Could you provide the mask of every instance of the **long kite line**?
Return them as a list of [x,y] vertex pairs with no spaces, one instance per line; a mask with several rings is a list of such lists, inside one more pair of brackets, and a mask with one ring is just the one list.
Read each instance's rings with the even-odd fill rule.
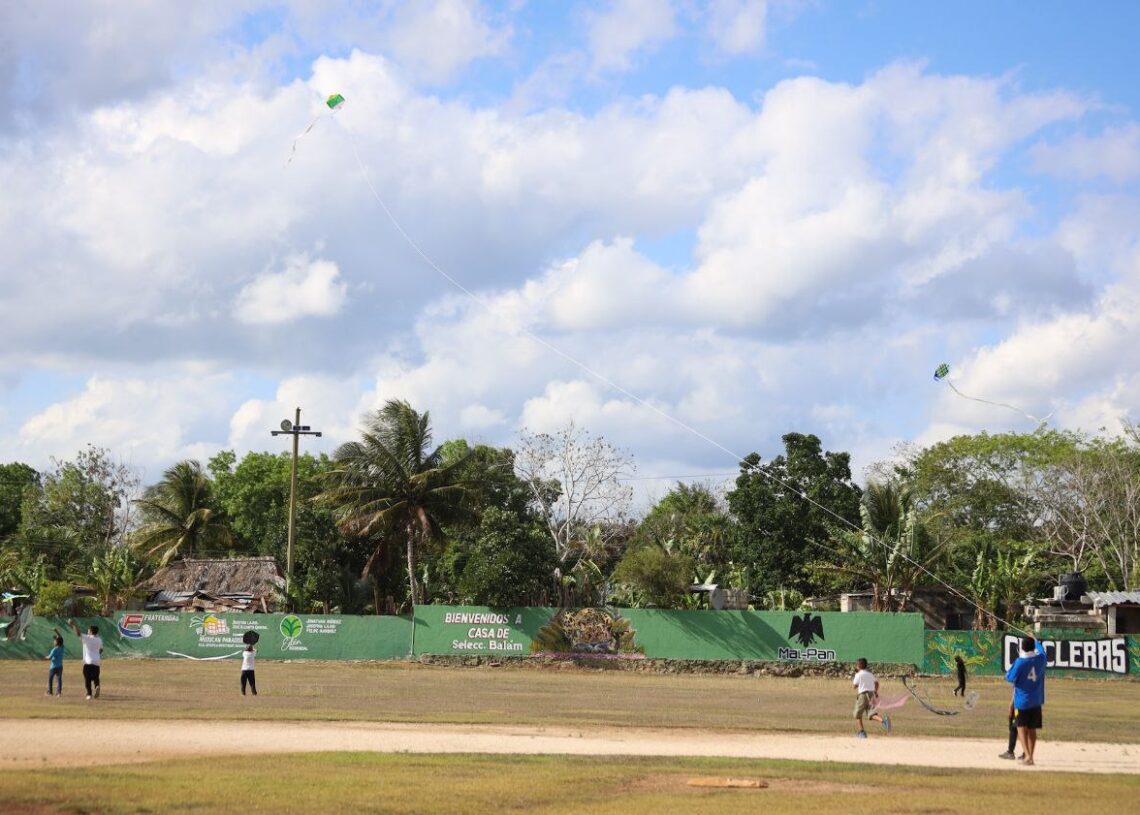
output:
[[[524,326],[519,326],[518,331],[532,341],[581,370],[603,384],[663,418],[672,424],[741,462],[742,469],[760,474],[774,483],[795,494],[825,514],[890,551],[894,551],[891,546],[812,498],[807,494],[755,465],[746,465],[742,456],[678,418],[633,393],[570,354],[555,346]],[[440,267],[418,244],[408,233],[373,185],[352,133],[344,128],[363,180],[376,202],[405,242],[432,270],[494,317],[495,313],[493,306]],[[979,611],[983,610],[975,600],[941,578],[905,553],[900,551],[896,553],[924,574]],[[1018,630],[1012,624],[993,614],[993,619],[1004,624],[1007,629]]]
[[951,367],[946,363],[941,363],[935,370],[933,377],[935,381],[944,382],[955,394],[964,399],[994,406],[1006,408],[1027,417],[1039,426],[1045,425],[1051,416],[1052,412],[1041,419],[1018,407],[1007,403],[995,401],[969,395],[960,391],[948,377]]

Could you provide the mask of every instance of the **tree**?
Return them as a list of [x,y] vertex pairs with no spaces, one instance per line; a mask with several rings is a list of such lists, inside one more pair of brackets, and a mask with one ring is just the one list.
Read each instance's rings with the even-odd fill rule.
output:
[[1050,552],[1068,560],[1074,572],[1095,564],[1112,591],[1124,591],[1135,585],[1137,571],[1140,566],[1140,445],[1125,439],[1094,439],[1081,444],[1049,467],[1038,485],[1036,496],[1043,509],[1043,520],[1039,530]]
[[129,467],[113,461],[108,451],[90,446],[71,461],[53,461],[53,469],[44,474],[39,483],[25,488],[19,527],[10,544],[23,562],[30,563],[42,559],[45,578],[58,579],[89,564],[94,554],[123,543],[134,522],[132,498],[138,489],[138,479]]
[[958,436],[921,451],[903,469],[918,506],[926,511],[928,527],[935,536],[954,542],[968,539],[974,546],[978,540],[1029,540],[1035,535],[1045,516],[1039,487],[1048,468],[1072,453],[1080,443],[1080,437],[1074,434],[1042,429],[1032,434],[1011,433],[992,435],[984,433],[971,436]]
[[348,534],[374,541],[373,553],[365,567],[365,575],[385,552],[387,541],[394,536],[403,535],[410,600],[414,606],[422,602],[416,570],[417,553],[422,546],[439,537],[441,525],[464,513],[471,488],[458,477],[466,461],[464,456],[444,464],[440,448],[432,450],[429,413],[418,414],[406,401],[391,400],[366,421],[361,440],[342,444],[333,454],[333,469],[326,475],[327,487],[318,499],[332,507],[339,527]]
[[729,508],[739,524],[741,536],[733,548],[733,561],[749,568],[756,583],[754,594],[763,594],[773,589],[793,588],[808,594],[813,588],[805,566],[827,548],[836,524],[858,526],[860,490],[851,480],[849,453],[823,452],[820,439],[813,435],[790,433],[782,436],[786,452],[764,465],[755,452],[744,459],[734,489],[727,494]]
[[86,574],[72,576],[78,581],[88,580],[97,593],[95,599],[99,606],[99,613],[105,616],[120,608],[125,608],[135,594],[135,587],[142,579],[142,570],[131,549],[124,546],[114,546],[94,556]]
[[671,547],[647,544],[628,549],[614,571],[614,580],[631,590],[629,599],[631,606],[649,605],[665,608],[677,607],[681,605],[691,583],[696,566],[694,559],[689,555],[673,551]]
[[515,463],[516,470],[529,489],[533,506],[541,517],[555,548],[560,575],[569,574],[580,560],[597,557],[605,552],[611,541],[625,532],[624,520],[632,497],[632,489],[620,480],[635,470],[632,459],[600,437],[594,437],[572,423],[552,434],[523,432]]
[[909,490],[896,482],[870,482],[861,497],[860,506],[861,529],[857,530],[837,526],[835,530],[835,559],[820,564],[821,570],[837,573],[855,581],[859,588],[869,585],[872,593],[872,609],[876,611],[906,611],[907,599],[915,586],[932,578],[933,572],[943,556],[943,548],[932,541],[920,519],[920,513]]
[[652,507],[638,525],[632,545],[648,542],[664,543],[670,541],[683,553],[691,557],[698,566],[707,569],[719,570],[729,562],[730,548],[736,534],[735,524],[720,501],[706,485],[689,485],[678,482],[675,487]]
[[40,477],[36,470],[23,463],[14,462],[0,466],[0,543],[16,532],[20,526],[22,505],[26,491],[39,485]]
[[483,515],[475,538],[463,563],[457,586],[466,603],[496,607],[506,607],[545,604],[553,586],[552,575],[555,564],[554,554],[541,523],[526,523],[509,511],[490,506]]
[[980,630],[996,630],[1000,621],[1010,627],[1036,589],[1040,588],[1043,575],[1039,561],[1040,548],[1014,541],[1003,541],[980,548],[975,554],[972,561],[966,560],[969,570],[960,581],[973,601],[977,612],[973,627]]
[[192,557],[195,549],[206,547],[227,548],[232,544],[233,536],[213,498],[211,481],[203,471],[199,462],[187,460],[176,464],[167,470],[159,483],[147,489],[143,498],[136,501],[142,512],[144,523],[132,536],[131,543],[138,550],[150,557],[158,556],[159,565],[166,565],[174,556]]
[[[303,453],[298,457],[297,472],[296,533],[292,587],[293,599],[300,608],[328,611],[334,608],[346,613],[364,610],[368,606],[367,590],[371,589],[373,610],[377,613],[383,612],[385,589],[392,589],[376,579],[383,576],[383,569],[369,576],[362,588],[360,576],[370,551],[367,542],[341,535],[330,507],[314,500],[321,490],[324,476],[333,466],[328,456]],[[238,461],[234,452],[225,450],[214,456],[207,465],[213,477],[215,498],[235,536],[234,551],[269,555],[284,563],[287,546],[288,510],[292,458],[290,453],[250,452]]]

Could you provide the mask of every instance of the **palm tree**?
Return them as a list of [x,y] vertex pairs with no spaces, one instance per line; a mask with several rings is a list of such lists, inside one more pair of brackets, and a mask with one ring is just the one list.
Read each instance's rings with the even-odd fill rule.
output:
[[441,525],[461,515],[472,489],[460,478],[470,453],[444,462],[440,447],[430,451],[432,437],[428,412],[419,415],[406,401],[391,400],[366,421],[361,440],[343,444],[333,454],[334,467],[326,476],[328,487],[316,499],[333,507],[335,520],[343,533],[376,541],[375,548],[362,573],[367,577],[382,557],[389,538],[403,536],[411,602],[413,606],[422,602],[416,575],[416,561],[419,548],[428,541],[439,537]]
[[910,491],[893,482],[882,483],[870,482],[863,494],[860,505],[861,530],[837,530],[841,563],[821,564],[823,570],[836,572],[870,584],[873,597],[872,610],[887,611],[903,610],[908,592],[927,575],[943,556],[943,547],[933,543],[921,522]]
[[164,565],[177,555],[191,557],[195,549],[208,545],[230,547],[234,537],[212,500],[212,483],[197,461],[186,460],[176,464],[166,471],[161,481],[147,490],[143,498],[137,500],[146,523],[132,535],[131,544],[151,558],[160,553],[159,565]]

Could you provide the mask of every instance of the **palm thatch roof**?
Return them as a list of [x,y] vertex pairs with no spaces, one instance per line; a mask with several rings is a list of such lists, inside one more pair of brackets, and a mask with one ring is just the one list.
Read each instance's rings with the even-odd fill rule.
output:
[[186,559],[174,562],[160,569],[150,578],[139,585],[139,589],[148,593],[147,609],[170,609],[270,611],[276,607],[285,587],[285,576],[277,561],[271,557],[220,559]]

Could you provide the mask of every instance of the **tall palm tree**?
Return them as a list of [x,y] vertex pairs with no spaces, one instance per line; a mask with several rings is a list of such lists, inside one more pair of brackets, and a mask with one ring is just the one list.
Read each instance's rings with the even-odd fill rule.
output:
[[422,602],[416,571],[417,554],[423,544],[439,536],[441,525],[464,513],[471,488],[460,478],[470,454],[445,462],[440,448],[430,449],[432,438],[429,413],[418,414],[405,400],[390,400],[365,422],[361,440],[343,444],[333,454],[333,468],[326,476],[327,488],[316,499],[333,507],[338,526],[344,533],[376,541],[375,548],[364,569],[364,576],[368,576],[381,557],[390,538],[403,536],[410,596],[413,606]]
[[933,543],[921,522],[910,491],[893,482],[882,483],[870,482],[863,493],[860,504],[861,530],[837,530],[839,562],[820,565],[823,570],[836,572],[871,584],[873,610],[886,611],[904,610],[908,593],[943,558],[943,547]]
[[176,464],[166,471],[161,481],[147,490],[143,498],[137,500],[145,522],[131,537],[132,546],[150,557],[160,554],[159,564],[164,565],[177,555],[191,557],[195,549],[204,546],[231,546],[233,535],[213,502],[212,483],[197,461],[186,460]]

